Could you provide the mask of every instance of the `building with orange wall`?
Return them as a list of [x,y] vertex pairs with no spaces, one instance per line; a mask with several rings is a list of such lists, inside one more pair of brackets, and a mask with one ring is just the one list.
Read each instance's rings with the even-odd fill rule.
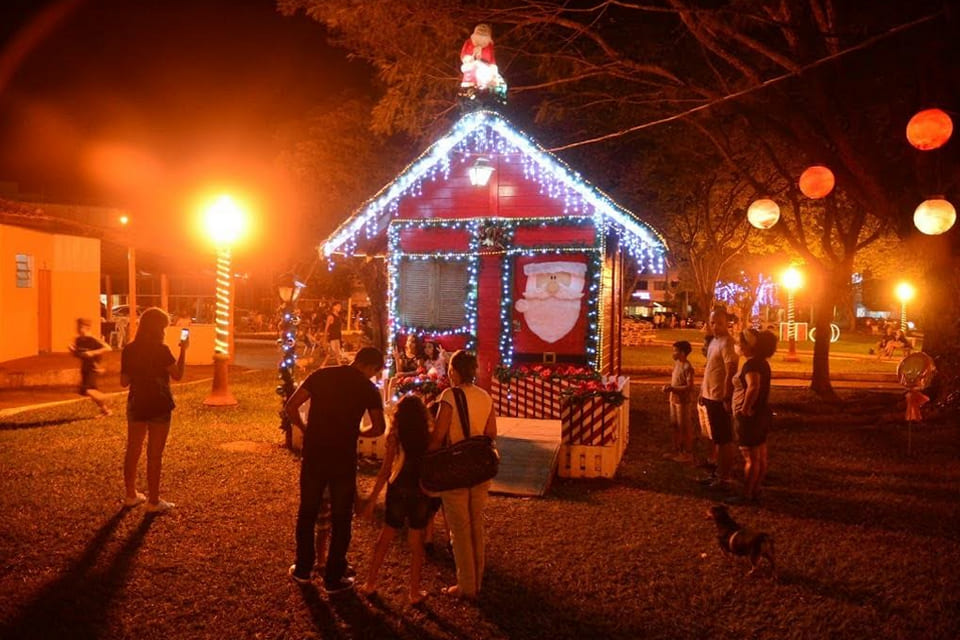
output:
[[93,320],[95,335],[99,332],[100,239],[4,223],[0,227],[0,362],[50,352],[66,351],[75,334],[75,319],[83,317]]

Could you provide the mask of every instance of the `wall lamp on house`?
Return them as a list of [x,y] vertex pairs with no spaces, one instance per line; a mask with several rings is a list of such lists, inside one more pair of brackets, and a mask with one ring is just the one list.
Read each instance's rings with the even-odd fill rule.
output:
[[477,158],[468,170],[468,173],[471,184],[479,187],[487,185],[495,169],[488,158],[482,156]]

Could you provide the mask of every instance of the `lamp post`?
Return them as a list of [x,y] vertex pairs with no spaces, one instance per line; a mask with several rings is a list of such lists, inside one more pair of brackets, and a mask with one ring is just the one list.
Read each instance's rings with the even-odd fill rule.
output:
[[204,222],[207,231],[217,248],[216,299],[214,348],[214,378],[211,392],[202,404],[209,406],[235,406],[238,402],[228,388],[228,364],[231,357],[231,341],[233,293],[231,266],[231,247],[239,238],[245,228],[245,214],[230,196],[222,195],[206,209]]
[[284,407],[286,402],[295,390],[296,338],[297,330],[300,320],[296,304],[302,289],[305,285],[292,273],[282,275],[278,284],[278,293],[283,305],[281,312],[281,326],[278,341],[282,354],[278,367],[280,382],[276,389],[277,394],[281,397],[282,403],[280,413],[281,423],[280,428],[284,433],[284,446],[289,449],[293,449],[293,429]]
[[788,338],[788,352],[786,360],[791,361],[799,361],[796,351],[796,330],[794,300],[794,293],[802,284],[802,275],[799,270],[793,267],[789,267],[781,276],[781,281],[788,293],[788,324],[787,328]]
[[895,292],[896,296],[901,303],[900,314],[900,329],[905,335],[907,330],[906,305],[915,295],[915,289],[909,282],[902,282],[897,285]]
[[130,240],[129,227],[130,218],[126,215],[121,215],[119,221],[124,229],[127,242],[128,282],[128,324],[124,335],[127,342],[131,341],[135,337],[138,320],[137,311],[136,263],[136,251]]

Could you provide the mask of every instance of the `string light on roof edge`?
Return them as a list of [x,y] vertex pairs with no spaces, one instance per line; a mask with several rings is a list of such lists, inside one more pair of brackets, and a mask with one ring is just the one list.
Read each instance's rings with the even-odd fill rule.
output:
[[353,220],[345,223],[322,248],[325,257],[340,252],[350,255],[356,248],[356,237],[364,228],[368,237],[377,232],[373,225],[378,215],[385,211],[395,217],[397,201],[403,196],[419,193],[423,179],[435,178],[438,173],[450,176],[450,152],[457,151],[465,156],[496,152],[502,157],[519,155],[524,176],[539,183],[541,193],[553,199],[563,199],[565,214],[589,215],[599,218],[603,226],[613,223],[623,237],[623,249],[643,267],[658,273],[662,272],[665,243],[661,236],[632,217],[600,191],[586,182],[560,160],[547,152],[524,134],[517,131],[499,116],[490,112],[478,111],[463,117],[446,136],[430,147],[407,167],[396,180],[386,186],[360,209]]

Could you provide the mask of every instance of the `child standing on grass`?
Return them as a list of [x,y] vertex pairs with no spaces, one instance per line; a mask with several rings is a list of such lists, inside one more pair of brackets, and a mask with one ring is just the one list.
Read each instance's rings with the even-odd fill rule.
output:
[[694,391],[694,370],[688,359],[693,347],[688,341],[678,341],[673,344],[673,355],[674,365],[670,384],[663,387],[663,392],[669,395],[669,420],[673,436],[673,453],[664,454],[664,457],[678,462],[693,463],[692,398]]
[[418,604],[426,598],[427,592],[420,590],[421,571],[424,560],[424,530],[433,515],[431,499],[420,490],[420,466],[427,449],[430,426],[430,415],[423,401],[415,396],[406,396],[398,404],[393,423],[387,434],[385,457],[370,495],[363,509],[363,516],[372,519],[374,506],[381,490],[387,484],[384,525],[375,545],[369,574],[361,590],[368,595],[375,592],[380,569],[389,546],[400,529],[407,523],[409,527],[408,540],[411,551],[409,598],[411,604]]
[[772,332],[748,329],[740,333],[738,348],[745,360],[734,380],[733,406],[735,431],[740,451],[744,459],[744,483],[742,495],[729,497],[725,501],[731,504],[756,504],[759,500],[760,488],[767,471],[768,460],[767,451],[767,437],[772,421],[772,412],[768,402],[771,384],[771,370],[767,360],[776,352],[777,338]]
[[69,347],[70,352],[81,361],[80,369],[81,381],[78,391],[80,395],[89,397],[98,407],[102,416],[108,416],[112,413],[106,406],[106,396],[98,389],[98,379],[102,369],[100,365],[101,356],[112,350],[110,346],[97,337],[91,334],[92,322],[87,318],[78,318],[76,324],[77,336]]

